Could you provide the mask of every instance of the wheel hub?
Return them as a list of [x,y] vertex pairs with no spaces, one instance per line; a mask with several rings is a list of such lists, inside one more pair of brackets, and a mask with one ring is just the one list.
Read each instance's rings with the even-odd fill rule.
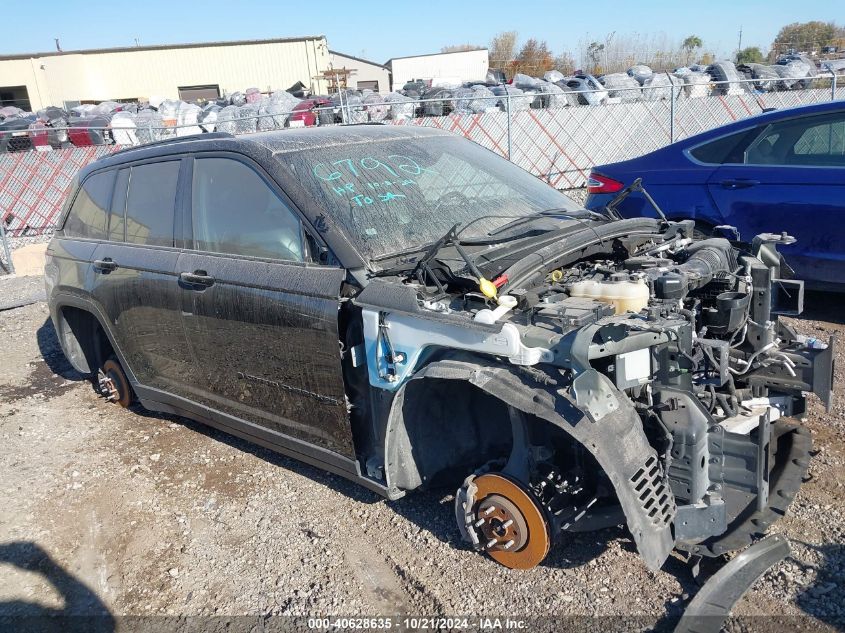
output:
[[111,374],[107,375],[101,369],[98,375],[98,383],[100,392],[108,402],[118,400],[120,396],[113,377]]
[[479,549],[486,551],[494,560],[510,568],[519,569],[529,569],[541,562],[550,549],[551,542],[548,525],[543,511],[531,493],[520,484],[498,473],[487,473],[469,481],[464,487],[472,487],[473,494],[468,497],[463,487],[459,492],[459,498],[467,500],[465,511],[458,514],[466,523],[462,528]]

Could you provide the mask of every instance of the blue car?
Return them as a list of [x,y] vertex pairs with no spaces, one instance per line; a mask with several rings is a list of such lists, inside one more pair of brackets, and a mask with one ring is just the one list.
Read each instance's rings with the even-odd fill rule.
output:
[[[647,191],[670,219],[692,219],[701,233],[707,234],[721,224],[738,228],[741,240],[748,242],[761,232],[785,232],[797,238],[797,242],[780,248],[799,279],[804,279],[809,287],[836,289],[845,289],[845,101],[834,101],[764,113],[690,137],[635,159],[594,168],[590,175],[586,208],[597,210],[603,208],[625,187],[639,177]],[[641,193],[632,193],[616,208],[623,217],[654,216],[655,212]]]

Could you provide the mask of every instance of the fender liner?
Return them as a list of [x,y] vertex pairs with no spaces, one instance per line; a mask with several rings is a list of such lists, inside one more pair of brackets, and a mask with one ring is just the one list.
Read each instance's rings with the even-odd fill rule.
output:
[[416,373],[397,393],[393,401],[387,425],[385,440],[385,463],[388,488],[398,494],[398,469],[411,466],[410,449],[404,423],[403,407],[406,386],[413,381],[427,378],[465,381],[526,414],[538,417],[562,429],[583,446],[594,456],[613,484],[639,552],[650,569],[659,569],[673,548],[672,523],[675,513],[674,497],[669,488],[656,452],[649,444],[643,430],[641,421],[629,399],[620,392],[615,393],[619,406],[601,417],[598,421],[578,408],[568,393],[552,386],[538,384],[511,367],[485,362],[481,359],[457,356],[429,364]]

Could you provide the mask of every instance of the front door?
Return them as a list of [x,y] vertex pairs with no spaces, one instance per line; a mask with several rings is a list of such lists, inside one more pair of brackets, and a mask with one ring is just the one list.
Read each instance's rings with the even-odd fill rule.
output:
[[192,248],[181,253],[176,266],[181,285],[184,327],[196,360],[193,373],[194,399],[206,406],[277,433],[354,459],[351,430],[346,408],[338,334],[339,291],[345,275],[344,269],[308,263],[300,217],[268,177],[256,166],[230,154],[195,158],[193,162],[191,209]]
[[742,164],[721,165],[713,174],[707,186],[726,223],[739,227],[743,241],[750,242],[754,236],[762,232],[787,233],[797,238],[795,245],[779,247],[799,278],[823,284],[840,283],[845,279],[845,112],[790,119],[769,125],[745,151]]

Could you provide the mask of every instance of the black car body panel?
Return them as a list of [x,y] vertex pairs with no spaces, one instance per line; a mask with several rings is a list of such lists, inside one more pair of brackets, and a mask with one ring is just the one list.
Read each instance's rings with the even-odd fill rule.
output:
[[802,282],[783,278],[777,246],[789,236],[763,234],[750,246],[692,238],[693,223],[642,218],[622,220],[585,210],[500,157],[442,131],[367,125],[260,133],[238,138],[221,133],[187,137],[118,152],[83,169],[48,250],[45,274],[51,313],[63,350],[76,370],[97,375],[105,396],[117,390],[103,363],[118,362],[143,407],[187,416],[354,480],[394,500],[420,487],[459,483],[455,514],[464,539],[509,567],[526,568],[537,564],[560,534],[626,522],[648,567],[659,568],[673,548],[714,556],[746,545],[782,514],[798,490],[811,445],[801,428],[778,418],[803,413],[805,392],[815,393],[830,406],[833,344],[803,338],[777,321],[779,315],[801,313]]

